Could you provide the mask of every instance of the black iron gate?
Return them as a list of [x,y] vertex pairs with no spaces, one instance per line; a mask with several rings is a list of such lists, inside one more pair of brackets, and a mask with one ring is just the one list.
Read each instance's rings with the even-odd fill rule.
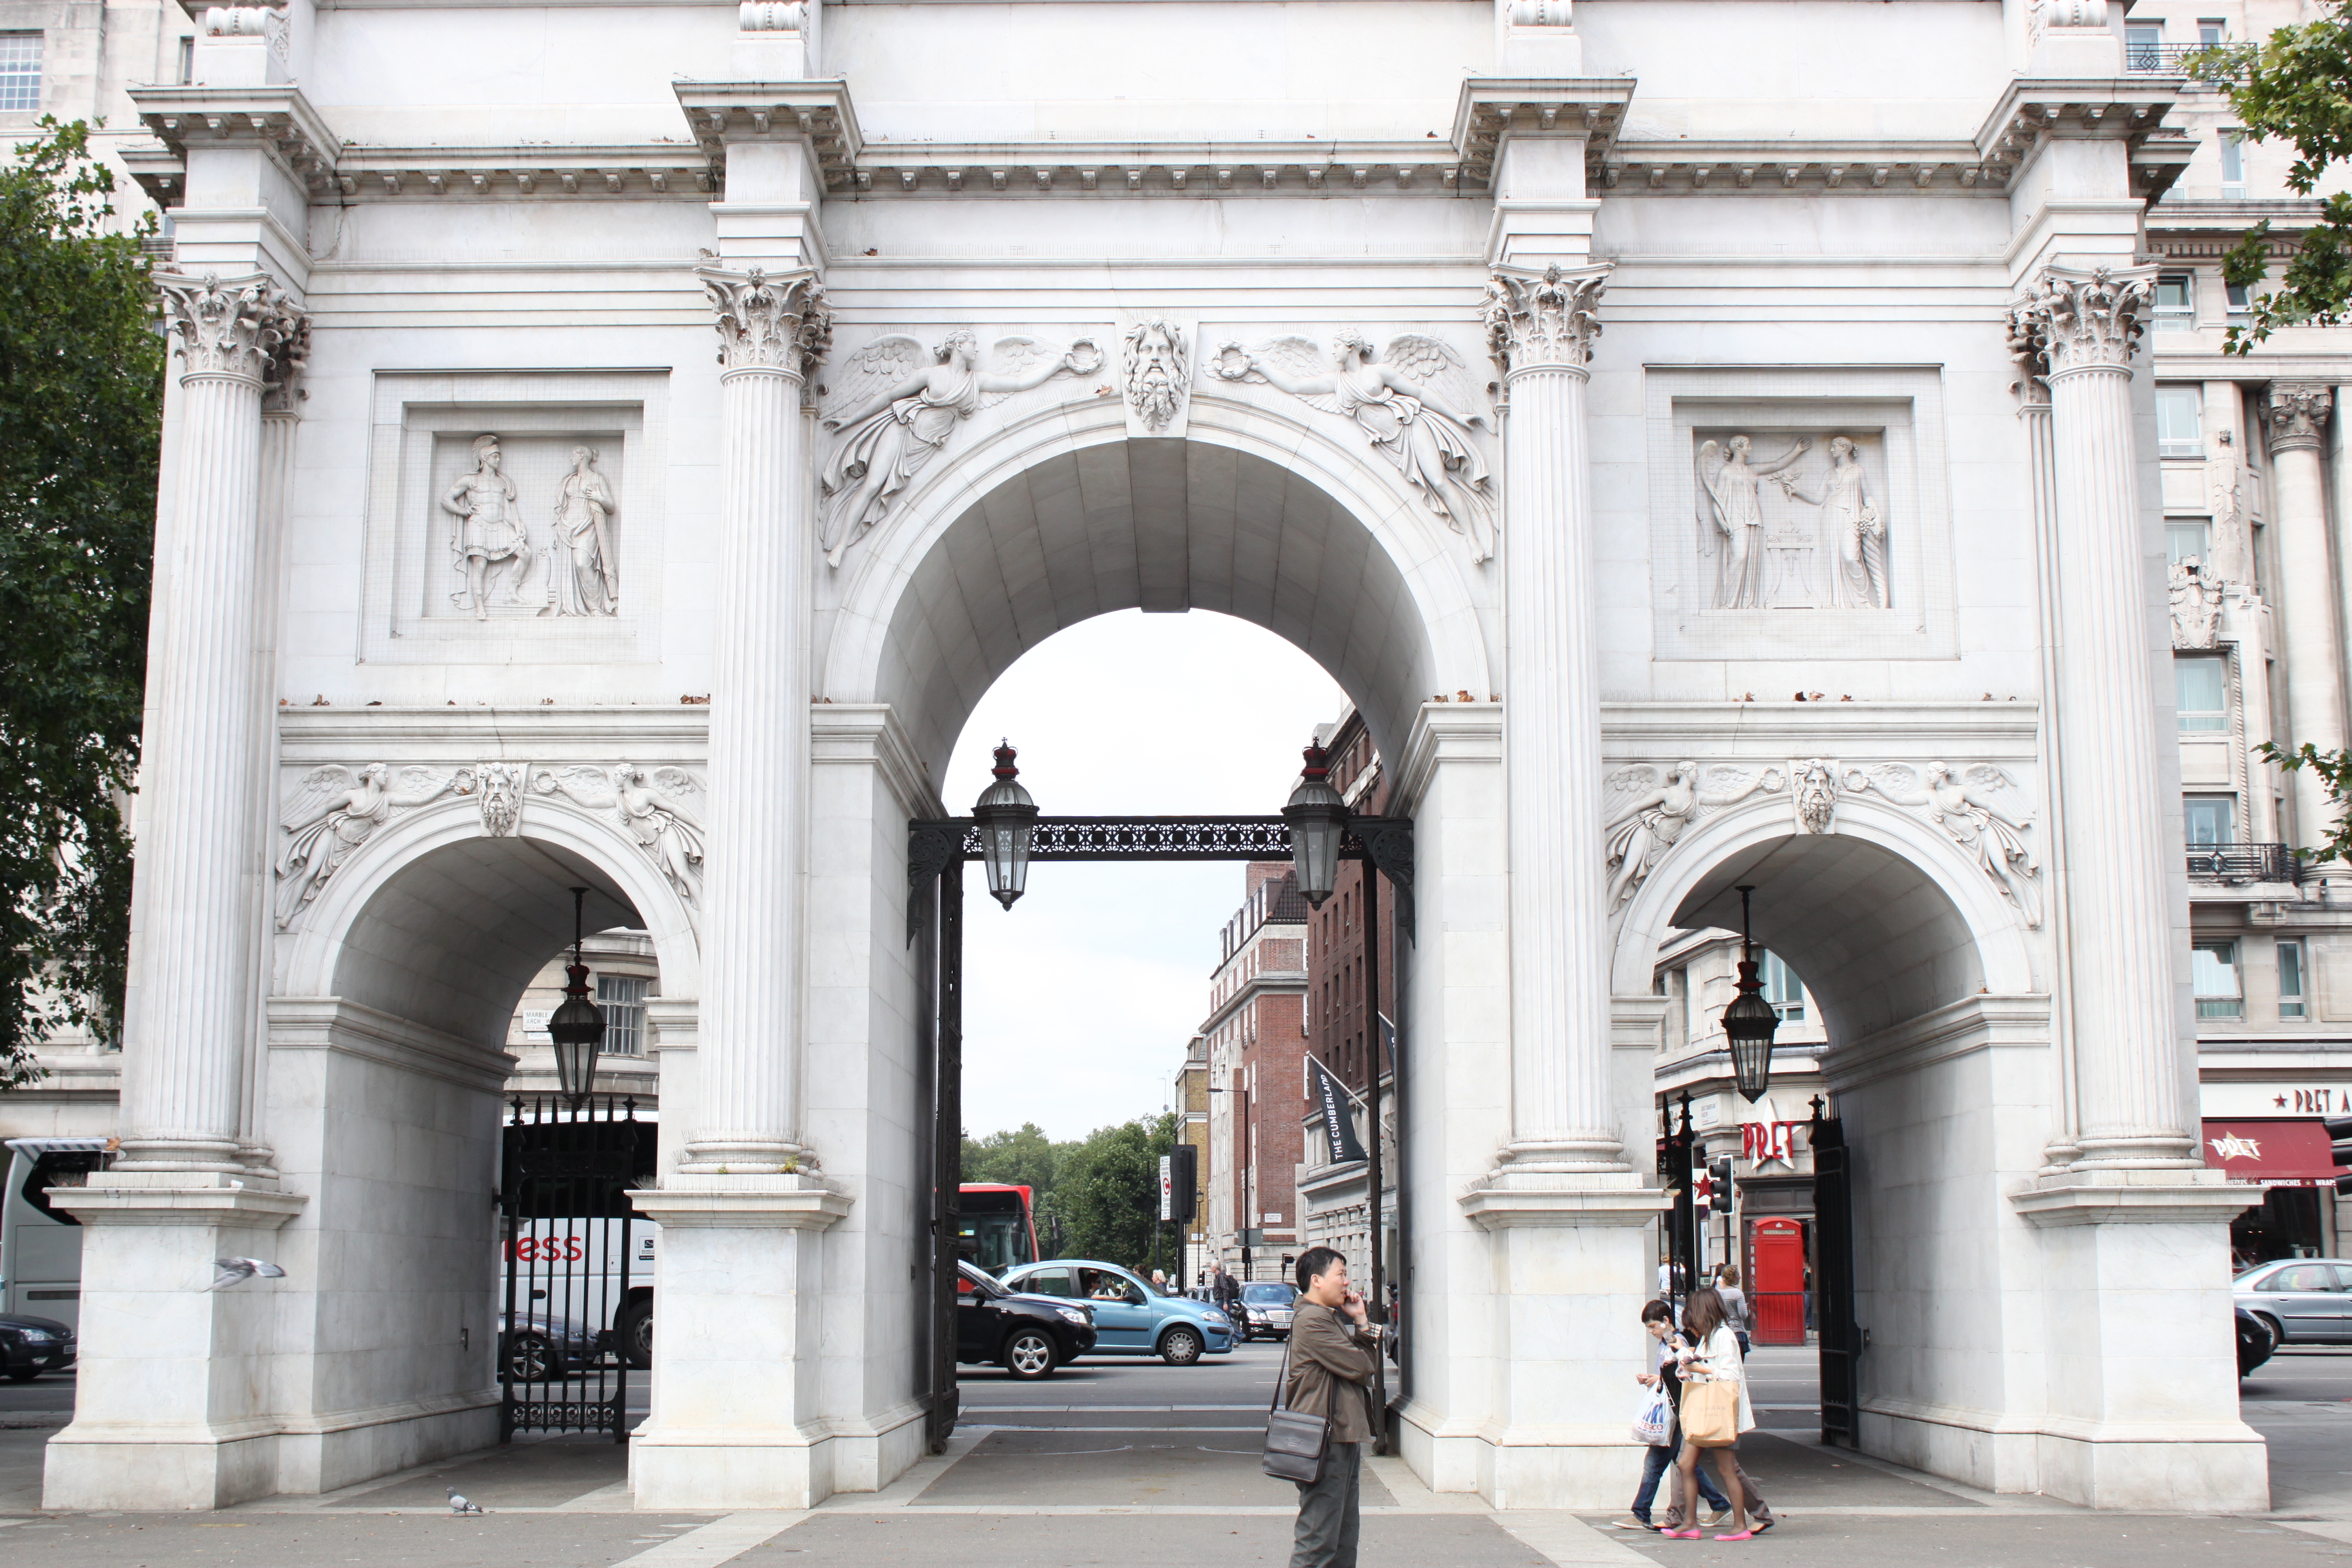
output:
[[[977,823],[968,817],[909,821],[908,942],[920,945],[917,971],[928,994],[919,1044],[931,1100],[930,1178],[931,1283],[918,1339],[927,1382],[927,1434],[932,1453],[943,1452],[958,1419],[956,1287],[960,1241],[962,907],[963,863],[982,852]],[[1289,861],[1292,854],[1287,824],[1279,816],[1037,817],[1029,860],[1091,861],[1158,860]],[[1393,931],[1414,941],[1413,825],[1410,818],[1360,816],[1350,818],[1342,836],[1341,857],[1365,861],[1391,885]],[[1377,1321],[1387,1321],[1377,1217],[1369,1229],[1374,1239],[1371,1310]],[[1391,1052],[1402,1063],[1406,1048],[1401,1019]],[[1391,947],[1399,954],[1398,995],[1403,994],[1402,949]],[[1379,1124],[1376,1100],[1370,1132],[1377,1142]],[[1400,1359],[1401,1371],[1409,1375],[1410,1359]]]
[[1842,1125],[1816,1097],[1809,1133],[1814,1168],[1814,1215],[1813,1302],[1818,1331],[1822,1435],[1823,1443],[1856,1447],[1859,1362],[1863,1349],[1862,1333],[1855,1322],[1855,1271],[1852,1221],[1853,1180],[1850,1151],[1844,1141]]
[[520,1431],[602,1433],[626,1441],[628,1363],[614,1331],[629,1295],[635,1220],[626,1192],[649,1181],[656,1165],[654,1124],[637,1121],[634,1099],[593,1095],[575,1107],[560,1096],[515,1097],[504,1131],[500,1188],[503,1293],[499,1350],[502,1442]]

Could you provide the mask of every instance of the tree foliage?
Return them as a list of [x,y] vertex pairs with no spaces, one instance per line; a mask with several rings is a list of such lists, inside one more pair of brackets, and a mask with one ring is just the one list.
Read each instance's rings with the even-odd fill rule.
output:
[[2290,752],[2266,741],[2255,749],[2257,754],[2291,773],[2308,767],[2321,779],[2339,812],[2326,837],[2316,846],[2297,847],[2294,853],[2304,861],[2352,861],[2352,812],[2345,808],[2352,803],[2352,751],[2321,752],[2309,742]]
[[1179,1118],[1168,1113],[1097,1130],[1080,1141],[1053,1142],[1033,1122],[976,1141],[966,1135],[962,1142],[963,1182],[1030,1185],[1038,1233],[1046,1255],[1090,1258],[1145,1271],[1150,1268],[1159,1200],[1159,1159],[1171,1151],[1178,1138]]
[[[2223,93],[2250,140],[2284,139],[2296,151],[2286,182],[2298,195],[2310,196],[2332,164],[2352,157],[2352,19],[2341,0],[2331,0],[2320,18],[2278,27],[2261,42],[2220,46],[2189,55],[2185,68]],[[2281,326],[2334,326],[2352,316],[2352,195],[2327,196],[2317,223],[2306,232],[2274,289],[2254,296],[2268,270],[2270,219],[2257,222],[2223,261],[2225,279],[2249,290],[2251,320],[2228,331],[2226,351],[2243,355]]]
[[107,1037],[119,1028],[128,945],[131,844],[124,816],[138,756],[164,346],[156,331],[142,234],[108,231],[114,179],[88,152],[89,126],[43,119],[41,139],[17,146],[16,165],[0,170],[0,744],[9,761],[9,787],[0,794],[0,1084],[31,1080],[30,1049],[53,1030],[71,1023]]

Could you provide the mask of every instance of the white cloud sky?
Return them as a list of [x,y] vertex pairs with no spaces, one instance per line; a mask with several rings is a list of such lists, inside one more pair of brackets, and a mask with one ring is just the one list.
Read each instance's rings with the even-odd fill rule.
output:
[[[1033,865],[1025,895],[1008,913],[988,897],[980,867],[966,871],[964,1123],[975,1137],[1033,1121],[1057,1140],[1164,1110],[1187,1041],[1203,1016],[1220,931],[1243,900],[1241,862]],[[1046,815],[1272,814],[1286,798],[1315,727],[1339,716],[1346,697],[1319,666],[1286,642],[1246,622],[1208,612],[1149,616],[1130,611],[1095,618],[1058,634],[1018,660],[981,700],[950,760],[944,795],[951,810],[964,812],[987,783],[992,749],[1002,735],[1018,747],[1022,779]]]

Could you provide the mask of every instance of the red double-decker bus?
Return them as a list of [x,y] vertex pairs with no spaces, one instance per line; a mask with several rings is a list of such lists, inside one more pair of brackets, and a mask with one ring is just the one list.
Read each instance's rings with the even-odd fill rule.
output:
[[1007,1269],[1038,1260],[1039,1255],[1034,1227],[1032,1189],[1028,1186],[994,1184],[964,1184],[960,1186],[959,1254],[992,1276],[1001,1277]]

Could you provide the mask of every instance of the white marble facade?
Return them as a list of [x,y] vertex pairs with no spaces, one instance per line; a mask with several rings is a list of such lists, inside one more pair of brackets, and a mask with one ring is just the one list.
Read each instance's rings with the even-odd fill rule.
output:
[[[1805,974],[1862,1173],[1865,1444],[1970,1483],[2117,1506],[2263,1507],[2263,1445],[2236,1417],[2222,1191],[2198,1161],[2165,593],[2141,216],[2188,157],[2168,79],[2124,74],[2120,7],[1826,0],[1415,0],[503,5],[293,1],[197,37],[190,84],[134,91],[151,142],[124,155],[175,220],[180,364],[166,413],[156,650],[120,1165],[74,1201],[89,1227],[80,1405],[48,1450],[53,1507],[185,1506],[345,1485],[493,1435],[488,1186],[514,1003],[568,931],[571,880],[653,945],[665,1141],[653,1415],[631,1453],[643,1504],[777,1508],[886,1485],[919,1454],[918,988],[904,935],[905,843],[978,696],[1029,645],[1107,610],[1225,610],[1294,640],[1349,689],[1419,826],[1406,1203],[1420,1281],[1402,1451],[1430,1484],[1519,1508],[1613,1506],[1638,1466],[1622,1423],[1662,1198],[1650,1170],[1657,944],[1756,880],[1759,935]],[[188,1266],[230,1249],[288,1263],[268,1293],[204,1295]]]

